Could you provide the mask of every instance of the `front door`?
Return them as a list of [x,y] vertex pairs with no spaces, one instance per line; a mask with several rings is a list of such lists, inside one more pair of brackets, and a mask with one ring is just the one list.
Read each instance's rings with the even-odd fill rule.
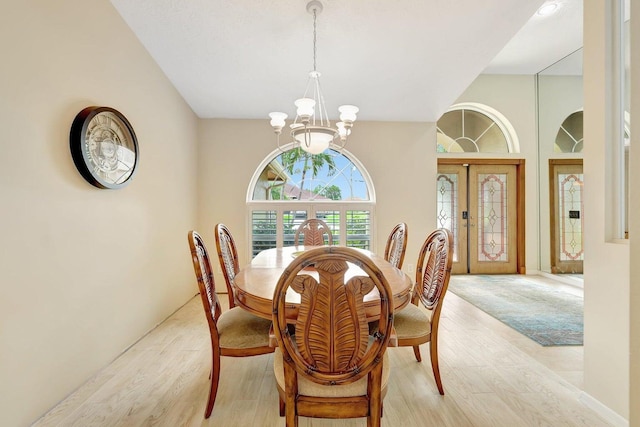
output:
[[524,242],[518,242],[520,218],[523,214],[519,212],[518,199],[518,190],[522,184],[518,182],[518,164],[492,164],[484,162],[480,164],[439,164],[437,182],[437,209],[438,227],[450,228],[454,237],[453,274],[488,274],[519,273],[519,259],[523,258]]

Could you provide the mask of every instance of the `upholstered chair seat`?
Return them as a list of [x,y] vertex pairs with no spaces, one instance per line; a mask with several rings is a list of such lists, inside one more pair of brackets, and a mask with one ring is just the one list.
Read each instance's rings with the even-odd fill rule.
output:
[[271,321],[256,316],[239,307],[234,308],[222,313],[217,322],[220,348],[245,349],[250,348],[265,347],[269,345],[269,331],[271,327]]
[[402,332],[402,337],[406,339],[412,339],[422,337],[431,333],[431,326],[430,315],[427,310],[413,304],[409,304],[401,310],[396,312],[394,318],[394,326],[396,331],[401,330]]
[[[317,383],[303,377],[298,377],[298,390],[300,394],[305,395],[319,397],[347,397],[360,396],[366,394],[367,390],[367,377],[364,377],[353,383],[328,387]],[[274,353],[274,371],[277,384],[281,389],[285,389],[284,369],[282,351],[277,347]],[[390,365],[388,353],[385,353],[383,358],[382,377],[381,389],[384,396],[389,378],[390,371],[389,367]]]

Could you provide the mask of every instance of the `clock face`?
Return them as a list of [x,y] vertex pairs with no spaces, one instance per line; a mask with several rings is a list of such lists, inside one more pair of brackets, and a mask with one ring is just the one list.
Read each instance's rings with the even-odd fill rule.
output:
[[138,150],[136,137],[130,124],[124,116],[116,110],[106,107],[88,107],[80,112],[76,117],[72,126],[70,140],[72,155],[78,169],[85,179],[93,185],[100,188],[119,188],[127,184],[134,173],[138,157]]

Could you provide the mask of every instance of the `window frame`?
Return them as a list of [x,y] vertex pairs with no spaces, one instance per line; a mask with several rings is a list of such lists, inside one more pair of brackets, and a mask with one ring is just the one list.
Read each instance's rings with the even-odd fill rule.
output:
[[[507,152],[498,152],[494,153],[485,151],[469,152],[465,151],[457,154],[462,154],[469,155],[475,153],[490,153],[495,154],[520,153],[519,139],[515,130],[515,129],[506,116],[501,113],[497,110],[487,105],[473,102],[469,102],[465,103],[460,103],[452,105],[445,113],[447,113],[464,110],[473,111],[488,117],[501,131],[505,138],[507,148]],[[437,152],[438,155],[443,154],[451,154],[454,152],[447,151],[443,152]],[[438,150],[436,141],[436,151]],[[440,132],[439,127],[437,132]]]
[[285,211],[300,210],[307,210],[307,218],[316,218],[316,212],[327,210],[340,211],[340,230],[344,230],[334,244],[345,246],[347,242],[347,211],[359,210],[368,211],[370,231],[369,238],[369,244],[372,251],[376,250],[375,222],[376,218],[376,193],[371,177],[364,165],[349,151],[335,144],[331,144],[330,148],[345,156],[359,171],[365,183],[369,197],[367,200],[253,200],[254,190],[263,171],[273,160],[283,152],[295,148],[298,144],[291,142],[271,151],[256,168],[247,188],[246,200],[247,254],[249,259],[253,259],[253,211],[276,211],[276,247],[282,247],[284,240],[284,226],[283,215]]

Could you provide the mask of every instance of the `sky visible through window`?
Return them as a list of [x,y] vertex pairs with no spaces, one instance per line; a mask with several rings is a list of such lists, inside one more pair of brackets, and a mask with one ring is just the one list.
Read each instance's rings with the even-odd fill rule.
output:
[[[332,200],[354,200],[365,201],[369,199],[366,183],[360,171],[353,162],[345,156],[334,150],[326,150],[324,158],[315,158],[317,167],[315,177],[313,172],[312,159],[303,156],[295,160],[292,167],[288,168],[284,159],[285,154],[277,155],[277,161],[282,164],[289,178],[288,183],[298,188],[318,194],[323,194]],[[330,160],[333,160],[334,168],[329,167]],[[307,167],[304,173],[306,161]]]

